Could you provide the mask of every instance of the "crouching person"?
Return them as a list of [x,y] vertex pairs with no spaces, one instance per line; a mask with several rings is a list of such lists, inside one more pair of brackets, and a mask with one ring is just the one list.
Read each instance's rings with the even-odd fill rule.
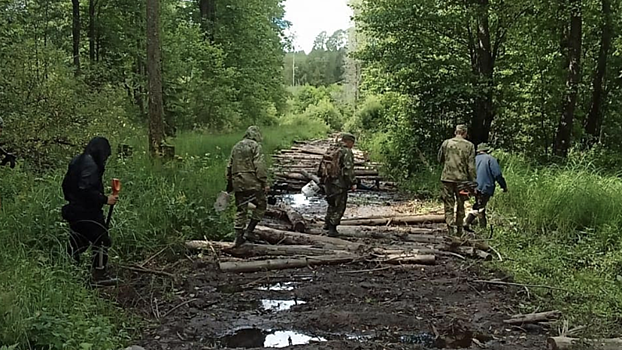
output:
[[[267,167],[261,144],[262,136],[257,126],[251,126],[247,130],[243,140],[237,143],[232,150],[227,169],[228,191],[233,191],[235,195],[236,213],[234,227],[236,236],[235,241],[235,247],[240,246],[248,240],[255,241],[259,238],[254,233],[255,228],[262,219],[267,208],[266,194],[269,190],[267,183]],[[247,227],[248,215],[248,207],[251,202],[255,207],[251,215],[251,220]]]
[[95,137],[88,144],[83,153],[75,157],[70,163],[62,184],[64,196],[69,203],[62,207],[62,217],[69,223],[71,231],[68,247],[68,254],[79,263],[81,255],[92,245],[93,260],[92,264],[94,280],[101,280],[107,278],[108,250],[111,246],[111,241],[102,210],[104,205],[115,205],[118,199],[117,195],[104,195],[103,176],[107,160],[111,154],[111,149],[108,139],[101,137]]
[[465,224],[465,230],[472,232],[470,225],[474,222],[476,218],[479,218],[480,227],[485,228],[487,225],[486,208],[489,201],[495,193],[496,183],[498,183],[504,192],[508,192],[508,187],[505,178],[503,177],[501,169],[497,159],[490,155],[491,148],[486,143],[478,144],[476,160],[477,181],[476,198],[476,202],[472,210],[468,215]]

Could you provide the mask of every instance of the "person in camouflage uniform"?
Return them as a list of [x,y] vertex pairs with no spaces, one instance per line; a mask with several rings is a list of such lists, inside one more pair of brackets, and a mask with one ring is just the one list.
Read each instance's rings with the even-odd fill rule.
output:
[[342,143],[339,147],[339,175],[328,179],[324,174],[320,174],[321,180],[324,185],[328,206],[326,215],[324,228],[328,230],[329,236],[334,237],[338,236],[337,226],[340,225],[341,219],[345,213],[349,190],[355,191],[356,187],[355,183],[354,160],[352,149],[355,143],[355,136],[344,132],[341,136]]
[[[460,192],[476,180],[475,151],[475,147],[470,141],[466,140],[467,134],[467,127],[464,125],[457,125],[455,133],[455,137],[444,141],[439,151],[438,158],[439,162],[443,164],[443,170],[441,178],[442,186],[442,197],[444,204],[445,219],[450,234],[453,235],[456,228],[459,235],[463,234],[463,222],[465,214],[464,203],[468,197],[460,193]],[[454,209],[456,216],[454,219]]]
[[[251,126],[247,130],[243,140],[239,142],[233,147],[227,168],[228,192],[234,191],[236,207],[237,207],[234,226],[236,235],[235,246],[240,246],[247,240],[257,240],[254,230],[263,217],[267,207],[266,194],[269,190],[268,184],[267,167],[261,144],[262,136],[258,126]],[[256,206],[252,213],[250,223],[246,226],[248,219],[248,206],[250,202]]]

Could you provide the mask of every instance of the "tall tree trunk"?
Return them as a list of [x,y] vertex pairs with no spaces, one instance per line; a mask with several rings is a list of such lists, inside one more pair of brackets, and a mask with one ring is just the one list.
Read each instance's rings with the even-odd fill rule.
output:
[[471,125],[471,133],[473,142],[477,144],[488,141],[491,125],[494,118],[493,101],[493,88],[494,84],[493,80],[494,64],[493,54],[489,24],[489,0],[478,0],[476,6],[477,36],[476,51],[477,83],[477,93],[474,104],[474,113]]
[[73,41],[73,59],[76,70],[76,75],[80,75],[80,33],[81,29],[80,14],[80,0],[72,0],[73,10],[73,25],[72,29]]
[[562,113],[558,127],[557,132],[554,149],[556,155],[563,157],[567,156],[570,145],[579,86],[580,78],[580,62],[582,50],[582,27],[581,0],[570,0],[569,4],[570,16],[570,27],[568,47],[568,54],[569,62],[565,96],[563,100]]
[[89,0],[89,26],[88,30],[89,46],[89,58],[91,62],[95,62],[95,16],[96,10],[95,12],[96,7],[95,0]]
[[214,38],[214,29],[216,9],[216,0],[199,0],[199,5],[201,20],[201,25],[203,29],[207,39],[213,42]]
[[600,135],[600,130],[602,122],[603,114],[602,108],[604,99],[605,92],[604,88],[607,68],[607,62],[611,45],[612,31],[611,5],[610,0],[602,0],[602,10],[603,18],[601,38],[600,49],[593,84],[593,91],[590,111],[585,126],[585,131],[587,135],[586,141],[587,145],[594,144]]
[[147,0],[146,12],[147,16],[147,58],[148,74],[149,96],[149,145],[151,156],[157,156],[161,155],[162,143],[164,139],[163,105],[161,67],[160,29],[159,10],[159,0]]

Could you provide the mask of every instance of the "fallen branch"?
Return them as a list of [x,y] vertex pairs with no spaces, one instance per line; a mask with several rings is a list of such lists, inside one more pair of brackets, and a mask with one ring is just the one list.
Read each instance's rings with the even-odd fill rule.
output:
[[178,305],[174,307],[163,315],[162,317],[165,318],[173,312],[178,309],[185,305],[189,304],[189,303],[197,300],[199,299],[194,298],[183,302]]
[[171,273],[163,271],[155,270],[148,269],[140,266],[135,266],[121,265],[120,268],[140,273],[144,273],[165,276],[173,279],[177,279],[175,275]]
[[233,256],[244,258],[262,256],[293,256],[308,255],[315,256],[337,254],[347,254],[347,251],[316,248],[309,245],[277,245],[253,244],[247,243],[238,247],[234,247],[233,243],[225,242],[197,241],[188,241],[184,244],[188,249],[195,250],[209,249],[212,246],[217,248]]
[[302,233],[282,231],[262,226],[258,226],[255,231],[262,239],[272,244],[281,243],[287,245],[305,245],[330,249],[335,249],[339,250],[343,249],[353,251],[361,249],[363,245],[359,243],[355,243],[348,241],[342,239],[322,236],[312,235]]
[[544,312],[528,314],[521,314],[512,316],[509,320],[504,320],[504,323],[514,325],[530,324],[533,323],[546,322],[559,319],[563,314],[559,311],[550,311],[548,312]]
[[[563,350],[579,348],[587,348],[597,350],[618,350],[622,349],[622,338],[602,339],[584,339],[572,338],[560,336],[561,337],[552,337],[547,339],[548,349],[553,350]],[[586,347],[578,347],[583,345]]]
[[490,281],[486,280],[473,280],[472,282],[476,283],[489,284],[495,285],[516,286],[520,287],[537,288],[541,288],[554,290],[565,291],[567,292],[567,290],[562,288],[555,287],[544,285],[540,285],[524,284],[508,282],[491,280]]
[[419,215],[417,216],[399,216],[391,217],[369,218],[353,218],[345,220],[342,220],[341,224],[345,226],[355,226],[359,225],[374,226],[392,224],[412,224],[435,223],[442,223],[446,221],[444,215]]
[[294,259],[280,259],[266,260],[235,262],[223,262],[219,264],[220,270],[224,272],[232,272],[239,273],[254,272],[272,270],[279,270],[293,268],[298,268],[310,266],[340,264],[353,262],[361,258],[357,255],[330,255],[328,256],[323,256],[309,257]]

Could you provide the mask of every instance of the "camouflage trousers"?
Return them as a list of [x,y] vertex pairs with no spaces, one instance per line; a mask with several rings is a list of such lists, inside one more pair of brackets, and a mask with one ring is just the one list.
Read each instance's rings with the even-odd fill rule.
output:
[[449,182],[442,182],[442,197],[444,204],[445,221],[451,234],[457,228],[459,234],[461,233],[463,228],[463,222],[465,215],[465,210],[464,205],[469,196],[460,195],[459,183]]
[[267,207],[266,193],[263,191],[245,191],[243,192],[235,192],[236,212],[234,224],[234,228],[237,230],[242,230],[246,228],[248,218],[249,204],[253,204],[256,208],[252,210],[251,219],[261,221],[266,211]]
[[326,187],[326,193],[327,197],[328,207],[325,219],[325,222],[336,226],[340,225],[341,220],[345,212],[347,204],[348,194],[348,190],[333,185],[327,184]]

